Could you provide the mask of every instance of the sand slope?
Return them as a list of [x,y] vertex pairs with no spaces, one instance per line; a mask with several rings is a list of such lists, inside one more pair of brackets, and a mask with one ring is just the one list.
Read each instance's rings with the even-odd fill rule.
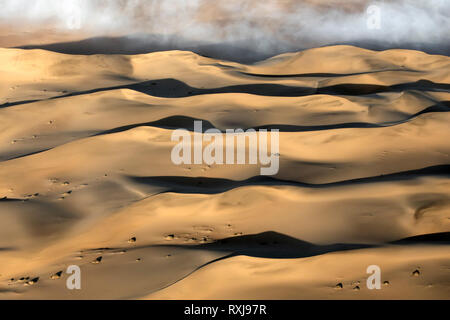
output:
[[[449,116],[450,86],[450,58],[405,50],[375,52],[348,46],[334,46],[281,55],[250,66],[203,57],[190,52],[173,51],[131,56],[109,55],[75,56],[36,50],[0,49],[0,215],[0,299],[120,299],[229,299],[296,299],[300,298],[347,299],[383,299],[450,298],[450,144]],[[178,128],[192,129],[194,119],[203,120],[204,126],[220,128],[256,128],[280,129],[280,169],[276,176],[263,177],[255,165],[174,165],[170,158],[172,148],[171,133]],[[69,291],[65,285],[67,266],[80,265],[82,272],[82,290]],[[367,266],[380,265],[384,283],[382,290],[367,290]],[[62,270],[59,280],[50,277]],[[101,263],[90,263],[102,256]]]

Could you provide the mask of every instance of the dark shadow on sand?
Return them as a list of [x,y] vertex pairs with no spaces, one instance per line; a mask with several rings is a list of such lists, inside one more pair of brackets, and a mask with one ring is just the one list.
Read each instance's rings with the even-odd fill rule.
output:
[[281,180],[273,177],[265,176],[259,176],[241,181],[237,181],[226,179],[199,177],[164,176],[158,177],[129,177],[133,182],[163,189],[167,192],[193,194],[195,193],[206,194],[215,194],[222,193],[237,188],[245,186],[292,186],[312,188],[321,188],[343,186],[355,184],[359,184],[406,180],[409,180],[425,176],[450,176],[450,165],[438,165],[420,169],[394,173],[385,175],[361,178],[322,184],[312,184]]
[[[335,129],[360,128],[378,128],[396,125],[409,121],[422,114],[434,112],[446,112],[450,111],[450,101],[443,101],[435,105],[426,108],[402,120],[380,124],[359,122],[347,123],[341,123],[325,125],[307,126],[276,124],[269,124],[261,126],[255,126],[251,129],[259,130],[278,130],[281,132],[296,132],[319,131]],[[155,127],[174,130],[181,128],[193,132],[194,130],[194,121],[202,121],[202,133],[209,129],[216,128],[215,125],[208,121],[203,119],[198,119],[186,116],[176,115],[149,122],[138,123],[119,127],[107,130],[95,134],[92,136],[96,136],[126,131],[135,128],[143,126]],[[250,129],[251,128],[239,128],[245,130]],[[227,131],[218,129],[223,133]]]
[[[284,97],[298,97],[318,94],[347,95],[357,96],[374,94],[386,92],[400,92],[408,90],[417,90],[443,92],[450,92],[450,84],[435,83],[427,80],[420,80],[415,82],[388,86],[365,84],[343,84],[332,86],[319,88],[290,86],[275,84],[248,84],[206,89],[204,88],[194,88],[181,81],[174,79],[161,79],[110,87],[98,88],[90,90],[70,93],[43,100],[49,100],[113,90],[124,89],[128,89],[140,92],[152,96],[164,98],[182,98],[191,96],[212,94],[231,93],[243,93],[263,96]],[[7,103],[0,105],[0,108],[35,102],[38,100],[27,100]]]
[[427,234],[410,237],[395,241],[391,242],[393,244],[446,244],[450,244],[450,232],[440,232],[442,233],[437,233]]
[[360,249],[374,247],[373,245],[359,244],[343,244],[317,245],[282,234],[271,231],[250,235],[237,236],[223,239],[210,243],[195,245],[161,245],[167,247],[177,247],[186,249],[197,250],[222,251],[231,254],[226,257],[242,255],[246,256],[263,258],[284,259],[302,258],[314,256],[332,252]]

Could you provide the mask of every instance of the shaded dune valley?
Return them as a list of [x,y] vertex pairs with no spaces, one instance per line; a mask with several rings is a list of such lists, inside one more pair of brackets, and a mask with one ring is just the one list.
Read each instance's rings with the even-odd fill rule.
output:
[[[205,57],[186,51],[167,51],[133,55],[72,55],[36,49],[0,49],[0,299],[450,299],[450,57],[409,50],[372,51],[351,46],[332,46],[279,55],[257,63],[244,64]],[[195,121],[202,121],[204,129],[232,129],[279,130],[279,171],[274,175],[261,175],[258,164],[174,164],[170,155],[177,142],[171,139],[175,130],[183,128],[193,135]],[[68,266],[80,266],[81,290],[67,288]],[[375,265],[381,269],[381,289],[369,289],[367,267]]]

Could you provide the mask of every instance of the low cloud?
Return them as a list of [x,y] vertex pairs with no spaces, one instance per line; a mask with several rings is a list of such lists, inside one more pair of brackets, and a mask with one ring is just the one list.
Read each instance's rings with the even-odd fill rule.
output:
[[[149,35],[157,36],[160,42],[171,41],[182,47],[187,43],[196,44],[224,44],[264,55],[270,55],[282,52],[326,45],[346,43],[385,48],[413,48],[425,50],[429,48],[444,51],[450,42],[450,0],[392,0],[388,1],[346,0],[224,0],[108,0],[0,0],[0,23],[19,27],[26,26],[34,29],[49,28],[65,32],[82,33],[88,36],[133,36],[135,41],[147,42]],[[379,28],[370,28],[367,21],[379,13]],[[367,13],[368,6],[376,6],[377,10]]]

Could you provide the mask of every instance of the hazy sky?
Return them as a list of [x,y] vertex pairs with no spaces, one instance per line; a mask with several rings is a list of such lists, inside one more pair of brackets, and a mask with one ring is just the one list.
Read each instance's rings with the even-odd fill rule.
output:
[[88,36],[119,35],[129,35],[139,33],[173,36],[180,39],[196,42],[217,43],[237,43],[252,50],[271,53],[339,43],[373,42],[389,48],[394,47],[417,46],[417,48],[447,46],[450,42],[450,0],[294,0],[38,0],[0,0],[0,24],[21,28],[29,27],[35,30],[46,28],[67,32],[82,33]]

